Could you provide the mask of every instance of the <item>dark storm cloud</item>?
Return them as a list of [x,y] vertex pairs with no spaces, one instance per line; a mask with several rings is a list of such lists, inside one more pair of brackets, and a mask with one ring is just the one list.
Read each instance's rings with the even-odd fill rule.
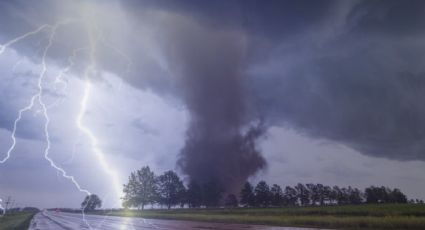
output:
[[245,88],[247,78],[243,73],[247,63],[248,53],[253,48],[249,36],[255,34],[263,39],[272,40],[289,37],[292,33],[304,30],[315,24],[317,19],[327,12],[330,6],[327,1],[305,8],[307,2],[276,1],[263,4],[257,1],[249,1],[242,3],[237,1],[205,2],[188,1],[172,2],[163,1],[125,2],[129,4],[129,8],[140,14],[141,8],[146,11],[152,10],[171,12],[171,14],[152,22],[159,28],[159,41],[172,73],[177,80],[177,87],[190,113],[191,119],[187,132],[187,137],[178,162],[179,168],[193,179],[200,181],[214,180],[221,184],[227,192],[236,191],[246,179],[265,167],[266,163],[256,146],[256,140],[264,134],[265,127],[261,125],[251,125],[261,117],[253,117],[248,112],[249,103]]
[[[302,1],[284,1],[268,2],[248,1],[244,2],[232,1],[203,3],[187,1],[173,3],[157,1],[150,7],[184,15],[203,26],[212,33],[222,31],[242,31],[249,40],[245,54],[229,60],[229,47],[233,46],[232,41],[217,41],[215,51],[193,59],[185,53],[179,53],[180,57],[188,63],[185,67],[196,71],[188,74],[190,79],[196,79],[200,82],[215,81],[203,77],[222,69],[217,74],[226,76],[232,88],[232,68],[218,68],[230,63],[236,68],[248,70],[260,65],[274,63],[269,70],[239,77],[236,89],[242,91],[242,101],[248,101],[249,114],[246,110],[231,112],[225,116],[238,116],[253,120],[258,119],[259,114],[265,118],[269,124],[281,124],[288,125],[312,136],[339,141],[370,155],[402,160],[411,159],[424,159],[425,155],[421,150],[424,143],[424,107],[420,99],[424,96],[423,73],[422,63],[424,59],[423,33],[424,28],[425,7],[423,1],[365,1],[347,2],[315,1],[314,3]],[[201,36],[192,36],[189,32],[184,39],[190,40],[190,44],[202,43],[206,46],[211,45]],[[208,103],[208,96],[217,97],[203,88],[199,88],[200,93],[196,99]],[[190,46],[181,49],[200,50],[197,45]],[[180,43],[171,39],[167,42],[179,47]],[[224,93],[219,98],[234,98]],[[201,115],[192,111],[195,120]],[[197,103],[188,100],[189,107]],[[212,106],[208,108],[215,112],[218,108]],[[198,88],[199,84],[192,84],[191,88]],[[227,111],[225,105],[220,105],[222,109]],[[206,83],[213,88],[214,84]],[[252,59],[261,63],[253,63]],[[336,24],[333,20],[339,20]]]
[[[425,160],[425,155],[422,150],[425,143],[425,112],[422,100],[425,90],[424,75],[425,47],[424,43],[425,5],[422,1],[125,1],[120,3],[136,31],[150,25],[158,43],[162,58],[166,60],[167,66],[159,65],[155,59],[148,57],[140,44],[145,31],[127,38],[130,49],[126,50],[134,61],[131,73],[123,79],[140,88],[152,88],[159,92],[177,94],[186,105],[191,117],[187,133],[186,145],[181,152],[179,164],[185,173],[196,179],[211,177],[218,180],[230,189],[265,166],[265,162],[254,143],[264,130],[263,126],[251,125],[259,120],[264,120],[265,125],[286,125],[310,136],[338,141],[369,155],[400,160]],[[0,16],[10,19],[0,21],[6,28],[1,35],[17,33],[13,18],[20,12],[26,12],[36,23],[50,21],[50,17],[35,14],[30,5],[21,3],[16,5],[3,3],[9,10]],[[105,62],[98,65],[119,74],[123,73],[123,65],[107,54],[108,49],[103,46],[98,53]],[[48,12],[36,5],[35,11]],[[51,9],[60,8],[56,4],[50,3]]]
[[193,0],[171,1],[162,0],[156,1],[133,1],[121,1],[125,5],[138,10],[145,9],[163,10],[187,16],[202,24],[202,25],[211,29],[231,29],[244,30],[249,33],[269,39],[281,39],[290,36],[319,24],[327,15],[332,14],[337,2],[330,0],[313,1],[303,0],[294,1],[290,0],[274,0],[270,1],[250,0],[240,1],[236,0],[224,1],[199,1]]
[[295,128],[311,136],[339,141],[368,155],[401,160],[424,160],[425,128],[425,105],[421,99],[425,96],[425,70],[423,66],[425,47],[423,40],[423,27],[425,3],[418,1],[365,1],[353,7],[343,22],[344,26],[339,35],[334,35],[331,40],[322,42],[319,46],[301,41],[292,42],[292,48],[270,57],[275,64],[271,72],[250,78],[255,84],[250,86],[253,90],[252,95],[263,114],[270,122],[284,124]]
[[[244,162],[243,153],[237,150],[244,143],[232,144],[242,137],[242,127],[249,126],[250,122],[262,118],[267,125],[283,125],[292,127],[300,132],[314,137],[338,141],[369,155],[400,160],[425,160],[425,155],[422,149],[425,143],[425,107],[421,100],[425,93],[423,60],[425,60],[423,40],[425,3],[420,1],[220,1],[200,2],[196,1],[123,1],[131,8],[136,9],[143,6],[145,10],[156,10],[170,12],[183,17],[204,29],[192,32],[181,27],[177,19],[167,26],[159,25],[165,32],[158,37],[167,37],[162,45],[171,66],[171,71],[179,75],[179,85],[191,114],[191,121],[185,146],[181,153],[180,165],[184,172],[195,178],[213,176],[226,180],[226,176],[221,174],[219,166],[226,165],[226,157],[232,159],[230,165],[238,165],[233,162]],[[260,162],[236,179],[240,181],[253,174],[264,165],[260,154],[254,150],[254,162]],[[220,34],[233,34],[243,35],[247,45],[241,48],[236,38],[221,39]]]
[[395,0],[391,1],[378,1],[375,0],[371,1],[367,1],[359,2],[351,11],[347,18],[347,22],[353,25],[354,27],[352,32],[365,34],[370,36],[375,34],[383,36],[403,36],[424,34],[425,18],[423,1],[414,0],[400,1]]

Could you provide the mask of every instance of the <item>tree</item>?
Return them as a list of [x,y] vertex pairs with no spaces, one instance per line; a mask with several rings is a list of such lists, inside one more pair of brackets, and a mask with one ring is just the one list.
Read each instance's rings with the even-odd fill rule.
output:
[[350,202],[349,196],[349,192],[347,188],[339,188],[338,186],[334,186],[331,195],[331,199],[337,201],[335,202],[339,205],[344,204],[349,204]]
[[325,199],[324,192],[325,186],[322,184],[317,184],[316,187],[316,191],[315,191],[317,195],[319,203],[323,206],[324,204]]
[[330,204],[331,202],[332,204],[332,188],[329,186],[324,186],[323,189],[323,197],[324,203]]
[[185,190],[183,183],[175,172],[170,170],[166,172],[162,175],[157,178],[158,188],[159,202],[166,205],[169,210],[172,206],[179,204],[183,197]]
[[202,191],[200,186],[196,181],[192,180],[191,180],[188,186],[186,197],[189,207],[194,208],[200,207],[202,204]]
[[407,203],[407,199],[406,195],[401,192],[400,189],[395,188],[390,194],[392,204],[393,203]]
[[311,184],[306,184],[306,188],[308,189],[309,199],[312,205],[316,205],[317,203],[320,199],[320,195],[318,191],[317,186],[315,184],[309,183]]
[[229,194],[225,199],[224,203],[226,207],[231,207],[233,208],[238,206],[238,201],[235,195],[233,194]]
[[284,196],[284,201],[285,205],[295,206],[297,203],[298,196],[297,194],[297,190],[289,186],[287,186],[285,187]]
[[271,194],[270,189],[266,182],[264,181],[260,181],[255,188],[255,196],[256,204],[262,207],[267,207],[270,205],[271,201]]
[[349,195],[350,197],[349,192],[349,190],[347,188],[343,187],[344,188],[341,188],[338,198],[338,203],[341,204],[349,204],[350,202]]
[[349,193],[349,203],[352,204],[359,204],[363,202],[363,195],[361,191],[359,189],[355,188],[353,189],[350,185],[348,189]]
[[143,210],[145,205],[150,203],[154,203],[157,198],[157,194],[156,179],[154,174],[147,165],[146,167],[131,173],[128,184],[125,184],[123,189],[124,193],[123,203],[127,206],[132,207],[139,207]]
[[240,195],[240,204],[246,207],[250,207],[255,206],[255,200],[254,189],[252,185],[248,182],[246,182],[241,190]]
[[92,211],[96,209],[96,208],[100,208],[102,206],[102,202],[100,198],[95,194],[90,194],[92,195],[87,195],[81,204],[81,208],[85,211]]
[[271,190],[271,205],[276,206],[282,206],[284,202],[283,196],[283,192],[280,186],[276,184],[273,184]]
[[295,187],[301,205],[303,206],[308,205],[310,200],[309,198],[310,196],[309,191],[303,184],[299,183],[295,186]]
[[340,189],[338,186],[333,186],[333,187],[329,196],[330,203],[334,204],[338,204],[338,197]]
[[366,202],[369,203],[386,203],[390,202],[389,197],[390,197],[389,194],[391,191],[383,186],[379,187],[371,186],[365,189]]
[[365,189],[366,202],[369,203],[378,203],[379,198],[376,190],[374,186],[372,186]]

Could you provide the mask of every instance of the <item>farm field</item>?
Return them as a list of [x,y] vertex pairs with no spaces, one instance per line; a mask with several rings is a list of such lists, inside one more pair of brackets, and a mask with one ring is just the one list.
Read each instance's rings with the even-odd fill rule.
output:
[[164,210],[162,209],[141,211],[135,210],[102,212],[98,211],[94,213],[100,214],[116,216],[137,217],[157,219],[187,220],[196,221],[254,224],[278,226],[307,227],[335,229],[425,229],[425,205],[415,204],[365,204],[361,205],[333,206],[311,207],[260,208],[208,209],[180,209]]
[[0,218],[0,230],[12,230],[10,229],[17,230],[24,230],[28,229],[31,220],[35,213],[22,212],[20,213],[12,214],[8,214]]

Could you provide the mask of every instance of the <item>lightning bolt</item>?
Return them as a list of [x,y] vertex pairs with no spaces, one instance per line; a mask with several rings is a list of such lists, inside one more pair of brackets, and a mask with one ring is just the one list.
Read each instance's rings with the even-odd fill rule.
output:
[[[83,74],[84,86],[83,96],[80,102],[80,109],[76,119],[75,123],[78,128],[89,140],[91,149],[101,167],[110,177],[114,191],[119,197],[123,196],[118,176],[118,172],[109,165],[105,157],[105,154],[99,146],[99,142],[92,130],[83,123],[84,117],[87,112],[88,103],[92,92],[92,79],[97,74],[96,57],[96,49],[98,41],[125,59],[127,64],[125,73],[129,73],[132,62],[130,58],[123,52],[111,44],[104,36],[102,32],[96,24],[86,27],[89,39],[89,47],[75,49],[72,54],[68,59],[68,65],[61,70],[54,80],[54,90],[58,90],[57,85],[63,85],[62,90],[66,95],[67,87],[67,82],[64,78],[74,65],[74,60],[80,51],[88,50],[89,54],[89,62]],[[47,43],[42,51],[41,64],[41,70],[38,76],[36,93],[32,95],[28,103],[18,111],[18,115],[14,121],[11,135],[12,143],[6,153],[4,158],[0,159],[0,164],[5,163],[11,156],[11,154],[15,148],[17,143],[16,136],[18,125],[22,118],[23,114],[34,109],[35,105],[39,105],[41,109],[35,112],[41,114],[44,121],[43,132],[45,140],[45,145],[43,153],[45,158],[53,168],[65,178],[72,182],[75,187],[81,192],[87,195],[91,195],[90,191],[82,187],[74,177],[70,175],[62,168],[50,157],[51,143],[49,130],[49,126],[51,121],[48,112],[50,107],[60,104],[59,100],[48,106],[43,99],[45,89],[44,85],[48,68],[46,59],[50,49],[54,41],[58,28],[70,23],[78,20],[71,20],[61,21],[53,25],[45,24],[27,33],[13,39],[0,46],[0,55],[4,53],[6,49],[18,42],[48,29],[49,33]],[[82,207],[83,220],[90,230],[92,228],[86,220],[84,211],[85,207]],[[0,210],[5,211],[1,205],[1,198],[0,201]],[[14,69],[20,64],[15,64]]]
[[17,37],[9,41],[2,45],[0,45],[0,55],[3,54],[6,49],[7,48],[14,44],[31,36],[37,34],[43,30],[47,28],[50,28],[51,26],[47,24],[45,24],[41,26],[34,30]]
[[[17,125],[22,118],[22,114],[32,108],[34,103],[35,98],[33,97],[32,97],[29,105],[19,110],[18,115],[14,122],[11,138],[12,138],[12,143],[6,153],[6,156],[2,159],[0,161],[1,164],[5,163],[10,157],[11,153],[14,149],[16,145],[16,135]],[[11,40],[7,42],[3,45],[0,45],[0,55],[3,54],[6,49],[7,48],[15,43],[16,43],[22,40],[38,33],[47,28],[48,28],[52,27],[50,25],[44,24],[36,29],[20,36]]]
[[87,30],[88,32],[90,47],[89,57],[90,63],[84,72],[84,90],[82,99],[80,105],[80,111],[77,117],[76,122],[77,127],[89,138],[91,144],[92,150],[98,160],[98,162],[104,170],[108,173],[111,178],[112,184],[117,195],[120,197],[122,196],[121,188],[118,177],[118,173],[110,166],[105,158],[104,152],[100,149],[97,138],[94,134],[88,127],[83,124],[83,119],[85,114],[87,110],[87,106],[92,89],[91,78],[93,77],[91,76],[96,74],[96,57],[95,57],[98,38],[94,36],[93,31],[94,31],[92,26],[89,26]]
[[[72,54],[68,59],[68,65],[59,71],[59,72],[54,81],[54,89],[56,92],[61,91],[63,95],[67,95],[68,84],[66,79],[65,81],[65,76],[72,68],[75,64],[74,58],[75,59],[76,58],[78,53],[82,51],[87,50],[87,48],[79,48],[73,50]],[[48,106],[48,108],[51,108],[59,105],[65,100],[63,96],[62,98],[57,99],[55,102]],[[62,85],[62,89],[60,90],[58,89],[58,85]]]
[[[31,98],[29,104],[19,110],[18,117],[15,119],[11,137],[12,139],[12,145],[8,150],[5,158],[0,161],[1,164],[5,163],[10,157],[11,153],[14,149],[16,145],[16,134],[17,126],[21,119],[24,113],[31,110],[37,102],[41,107],[42,114],[45,121],[44,124],[44,130],[43,128],[46,143],[46,147],[44,149],[44,158],[49,162],[51,167],[52,167],[62,174],[63,177],[71,181],[79,191],[88,195],[92,195],[87,189],[83,189],[73,176],[68,175],[64,169],[60,167],[50,158],[49,153],[51,145],[49,130],[50,118],[48,114],[48,109],[46,105],[43,100],[43,95],[44,91],[43,84],[47,70],[47,66],[46,59],[48,52],[51,47],[58,28],[62,25],[68,24],[71,21],[67,20],[65,21],[59,22],[52,26],[48,25],[44,25],[35,30],[18,37],[6,43],[0,47],[0,55],[4,52],[6,48],[15,43],[30,36],[38,33],[45,28],[50,28],[50,33],[47,44],[44,49],[42,54],[41,63],[41,71],[38,78],[37,85],[38,90]],[[91,228],[85,219],[84,208],[83,206],[82,211],[84,221],[91,230]]]
[[57,170],[62,173],[62,176],[72,181],[79,191],[83,192],[89,195],[92,194],[87,190],[82,188],[73,176],[69,176],[65,171],[65,170],[55,164],[55,163],[49,156],[49,151],[51,147],[50,135],[48,129],[50,123],[50,119],[48,115],[47,107],[43,100],[43,94],[44,92],[43,83],[47,70],[46,57],[50,48],[53,43],[57,28],[61,25],[67,24],[69,22],[66,21],[57,23],[53,26],[48,25],[44,25],[35,30],[21,36],[12,40],[1,46],[0,53],[4,52],[5,48],[27,37],[35,34],[39,32],[44,28],[49,27],[51,31],[46,47],[44,49],[42,56],[42,68],[38,78],[37,84],[38,90],[31,98],[29,104],[21,109],[19,111],[17,119],[15,119],[12,134],[12,144],[7,153],[5,158],[0,161],[0,163],[6,162],[10,157],[11,152],[13,151],[16,145],[16,132],[18,124],[22,118],[23,113],[32,110],[37,101],[42,109],[42,113],[45,120],[44,127],[44,132],[46,144],[44,151],[44,155],[45,159],[49,162],[51,166]]
[[[43,83],[47,70],[47,66],[46,59],[48,52],[51,47],[58,28],[63,25],[70,23],[71,19],[51,25],[45,24],[32,31],[11,40],[0,46],[0,54],[4,53],[7,48],[16,43],[31,36],[39,33],[46,28],[50,30],[50,34],[48,42],[43,51],[41,64],[42,68],[38,78],[37,85],[38,91],[31,98],[28,104],[19,110],[17,118],[15,119],[11,137],[12,139],[12,144],[8,150],[5,157],[0,160],[0,163],[5,163],[10,157],[16,145],[16,133],[18,124],[21,120],[24,113],[33,109],[37,102],[41,107],[41,112],[45,121],[44,126],[44,134],[46,142],[46,147],[44,151],[44,156],[51,166],[60,172],[66,178],[72,181],[79,191],[83,192],[88,195],[92,194],[87,190],[82,188],[72,175],[71,177],[49,157],[49,152],[51,148],[51,144],[49,130],[50,119],[48,113],[48,105],[44,104],[43,97],[44,90]],[[76,122],[77,126],[90,140],[92,149],[98,159],[100,164],[111,177],[117,194],[121,194],[117,173],[115,170],[109,169],[111,168],[107,162],[102,151],[98,146],[98,140],[92,131],[83,124],[83,119],[87,109],[87,105],[91,92],[92,85],[90,80],[92,75],[95,70],[95,51],[96,43],[99,38],[95,39],[92,31],[94,30],[89,28],[90,48],[79,48],[74,50],[72,55],[69,57],[67,66],[61,70],[55,79],[55,86],[60,83],[64,86],[63,90],[67,90],[67,83],[64,79],[64,75],[69,72],[74,64],[74,60],[78,52],[88,49],[90,52],[90,63],[87,67],[84,73],[84,94],[80,104],[80,110]],[[113,48],[115,52],[126,58],[127,61],[130,62],[128,57],[118,49]],[[106,42],[102,34],[97,36],[101,38],[103,43],[112,48],[113,46]],[[97,27],[97,33],[100,33]]]
[[46,47],[44,50],[42,58],[42,70],[39,76],[38,81],[38,93],[33,96],[31,100],[31,105],[26,108],[30,109],[33,107],[35,98],[37,98],[39,103],[42,108],[42,113],[44,117],[45,121],[44,126],[44,132],[46,143],[46,147],[44,151],[44,156],[46,160],[50,163],[50,165],[58,171],[62,173],[62,176],[72,181],[79,191],[85,193],[88,195],[92,194],[88,190],[82,189],[78,182],[77,182],[73,176],[69,176],[61,167],[57,166],[55,162],[49,157],[49,153],[51,146],[50,135],[48,130],[50,122],[50,119],[48,115],[48,110],[46,105],[42,99],[44,89],[42,85],[43,80],[47,71],[46,58],[48,51],[52,44],[57,28],[62,25],[66,23],[57,23],[53,28]]

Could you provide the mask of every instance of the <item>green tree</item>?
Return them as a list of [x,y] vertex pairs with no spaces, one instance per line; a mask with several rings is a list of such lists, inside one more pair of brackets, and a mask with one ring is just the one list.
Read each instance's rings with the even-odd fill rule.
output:
[[390,195],[391,199],[392,202],[395,203],[407,203],[407,199],[406,195],[402,193],[400,189],[395,188],[391,193]]
[[309,191],[303,184],[299,183],[295,186],[295,190],[296,189],[299,201],[302,206],[308,205],[310,201],[310,195]]
[[325,197],[324,192],[325,186],[322,184],[316,184],[316,191],[315,191],[317,195],[319,203],[323,206],[324,205]]
[[379,187],[371,186],[365,189],[366,202],[369,203],[384,203],[386,199],[386,189],[383,187]]
[[358,204],[362,203],[363,199],[363,197],[362,193],[359,189],[355,188],[352,188],[350,185],[348,188],[349,196],[350,205],[351,204]]
[[331,203],[332,192],[332,188],[329,186],[324,186],[323,189],[323,198],[324,202],[327,202],[327,204]]
[[338,197],[340,189],[338,186],[333,186],[330,194],[329,199],[331,204],[338,204]]
[[169,210],[172,206],[179,204],[182,199],[184,199],[185,188],[182,181],[181,181],[179,177],[175,172],[170,170],[170,171],[165,172],[163,175],[159,176],[157,180],[158,184],[158,188],[159,202],[166,205]]
[[283,200],[284,198],[284,203],[285,205],[294,206],[297,204],[298,196],[297,194],[297,190],[289,186],[286,186],[284,191],[284,195]]
[[305,185],[308,190],[309,198],[309,203],[310,201],[312,205],[316,205],[317,203],[320,199],[320,197],[317,186],[314,184],[310,183]]
[[271,205],[276,206],[282,206],[284,202],[283,196],[283,192],[280,186],[276,184],[273,184],[271,190]]
[[157,194],[156,179],[154,174],[147,165],[136,172],[132,172],[129,178],[129,182],[124,185],[123,193],[124,191],[123,204],[129,207],[139,207],[143,210],[145,205],[150,203],[154,203],[157,198]]
[[255,188],[255,196],[256,204],[262,207],[267,207],[270,205],[271,201],[271,194],[270,189],[266,182],[264,181],[260,181]]
[[96,208],[100,208],[102,206],[102,202],[100,198],[95,194],[90,194],[92,195],[87,195],[81,204],[81,208],[85,211],[92,211],[96,209]]
[[240,204],[246,207],[250,207],[255,206],[255,200],[254,189],[252,185],[248,182],[246,182],[241,190],[240,195]]

